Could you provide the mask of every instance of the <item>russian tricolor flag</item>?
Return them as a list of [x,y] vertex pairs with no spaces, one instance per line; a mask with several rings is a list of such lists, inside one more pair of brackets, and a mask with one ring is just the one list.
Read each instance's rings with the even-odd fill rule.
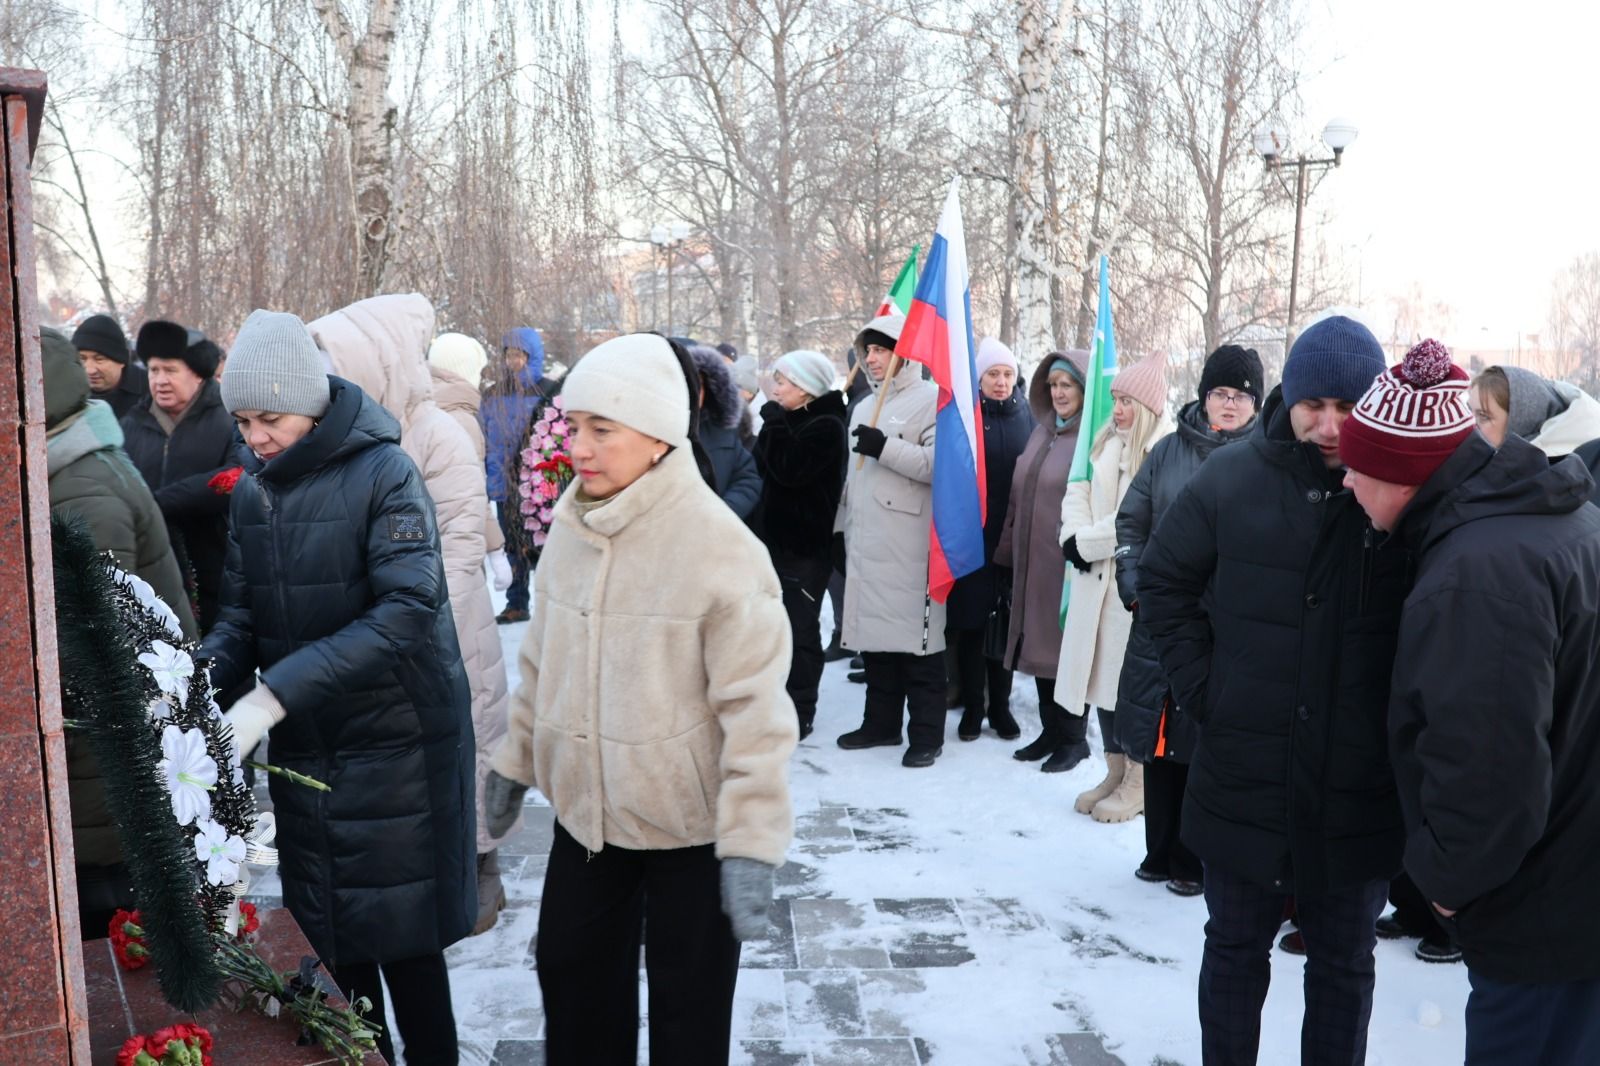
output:
[[896,351],[900,358],[927,365],[938,388],[930,538],[929,592],[934,600],[944,603],[957,578],[978,570],[985,564],[983,529],[986,516],[986,480],[978,382],[970,317],[969,274],[959,200],[959,177],[952,182]]

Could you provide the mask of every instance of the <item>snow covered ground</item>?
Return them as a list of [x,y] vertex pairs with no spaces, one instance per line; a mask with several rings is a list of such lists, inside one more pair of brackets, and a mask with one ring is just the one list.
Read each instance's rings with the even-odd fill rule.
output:
[[[833,739],[860,724],[863,688],[847,682],[844,661],[827,667],[816,733],[799,747],[791,769],[798,834],[779,878],[771,939],[745,946],[737,996],[733,1062],[762,1066],[1180,1066],[1199,1066],[1195,996],[1206,907],[1132,877],[1143,854],[1142,821],[1109,827],[1072,812],[1073,797],[1096,782],[1103,764],[1089,763],[1068,774],[1047,775],[1009,758],[1014,746],[988,733],[971,744],[955,740],[952,714],[943,756],[932,770],[903,770],[899,750],[840,751]],[[449,950],[463,1063],[523,1066],[542,1063],[542,1015],[532,950],[551,822],[550,809],[533,794],[523,822],[500,849],[510,904],[494,929]],[[1381,942],[1367,1066],[1432,1066],[1463,1061],[1465,968],[1417,961],[1410,941]],[[1261,1064],[1298,1062],[1302,959],[1274,951],[1272,989],[1264,1009]],[[1032,684],[1019,676],[1012,704],[1027,737],[1038,729]],[[509,670],[524,626],[502,627]]]

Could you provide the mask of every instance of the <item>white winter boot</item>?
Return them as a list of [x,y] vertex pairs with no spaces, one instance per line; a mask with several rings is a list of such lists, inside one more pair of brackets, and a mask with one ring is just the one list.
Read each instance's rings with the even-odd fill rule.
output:
[[1074,808],[1080,814],[1090,814],[1101,801],[1112,795],[1124,779],[1126,758],[1123,754],[1105,754],[1108,771],[1104,779],[1094,787],[1080,794],[1075,801]]
[[1130,759],[1125,759],[1125,775],[1112,794],[1095,804],[1091,813],[1094,820],[1105,823],[1118,823],[1130,820],[1143,812],[1144,802],[1143,764]]

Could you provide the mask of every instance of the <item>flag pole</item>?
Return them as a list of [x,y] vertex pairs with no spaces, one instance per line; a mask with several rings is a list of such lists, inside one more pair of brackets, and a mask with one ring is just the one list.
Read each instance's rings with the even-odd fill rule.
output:
[[[899,370],[902,364],[902,358],[897,354],[893,354],[888,365],[883,382],[878,387],[874,409],[868,425],[873,428],[877,427],[886,398],[887,392],[887,387]],[[860,453],[855,469],[861,470],[867,457],[865,453]],[[860,360],[856,366],[860,367]]]

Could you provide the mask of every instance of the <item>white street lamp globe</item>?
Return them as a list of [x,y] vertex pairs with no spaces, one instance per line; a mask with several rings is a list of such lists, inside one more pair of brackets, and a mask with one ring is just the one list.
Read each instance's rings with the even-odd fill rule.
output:
[[1275,115],[1265,120],[1256,130],[1253,136],[1254,147],[1258,153],[1266,159],[1270,160],[1284,154],[1288,144],[1288,132],[1282,119]]
[[1349,120],[1341,117],[1335,117],[1328,122],[1322,133],[1322,138],[1325,144],[1336,153],[1340,153],[1351,145],[1357,138],[1359,131],[1356,125]]
[[658,245],[664,245],[668,243],[669,239],[667,226],[659,224],[651,228],[650,235],[651,243]]

